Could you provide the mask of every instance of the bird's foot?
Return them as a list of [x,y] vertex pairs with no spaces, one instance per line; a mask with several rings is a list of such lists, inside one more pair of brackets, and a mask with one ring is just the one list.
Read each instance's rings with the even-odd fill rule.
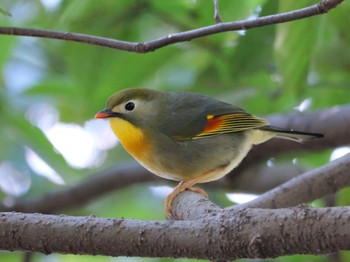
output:
[[208,194],[202,189],[198,187],[192,187],[185,189],[188,190],[198,193],[204,197],[208,199]]
[[201,194],[203,197],[208,198],[208,196],[206,192],[202,189],[197,187],[193,187],[191,186],[187,187],[186,182],[180,182],[178,186],[176,186],[172,192],[168,195],[165,201],[165,213],[167,218],[170,219],[172,216],[171,210],[172,208],[172,204],[175,198],[182,192],[186,190],[188,190]]

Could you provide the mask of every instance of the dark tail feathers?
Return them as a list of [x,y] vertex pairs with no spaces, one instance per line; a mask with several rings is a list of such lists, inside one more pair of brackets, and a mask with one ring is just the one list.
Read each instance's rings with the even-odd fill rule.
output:
[[279,138],[286,139],[294,141],[301,143],[304,141],[306,141],[324,137],[324,135],[319,133],[312,133],[297,131],[284,129],[282,128],[271,126],[265,126],[259,129],[271,132],[276,133],[276,137]]

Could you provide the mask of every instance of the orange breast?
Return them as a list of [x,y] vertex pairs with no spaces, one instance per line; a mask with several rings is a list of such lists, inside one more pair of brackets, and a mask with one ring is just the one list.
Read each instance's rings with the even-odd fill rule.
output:
[[149,145],[148,140],[146,136],[142,130],[125,120],[118,118],[110,118],[110,124],[113,131],[120,141],[123,146],[133,157],[142,162],[146,161],[149,149]]

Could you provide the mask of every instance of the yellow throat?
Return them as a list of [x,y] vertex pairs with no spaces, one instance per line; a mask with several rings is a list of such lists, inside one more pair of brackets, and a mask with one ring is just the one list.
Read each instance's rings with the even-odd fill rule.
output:
[[127,121],[120,118],[110,118],[110,125],[113,131],[120,141],[125,149],[138,160],[143,161],[147,155],[148,147],[147,139],[141,129],[133,125]]

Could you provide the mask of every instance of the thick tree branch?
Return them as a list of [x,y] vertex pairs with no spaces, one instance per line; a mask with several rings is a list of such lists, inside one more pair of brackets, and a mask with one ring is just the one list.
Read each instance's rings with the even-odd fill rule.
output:
[[329,194],[336,193],[339,189],[350,186],[350,153],[345,156],[331,162],[320,168],[309,171],[283,184],[272,190],[267,192],[254,200],[240,206],[243,207],[274,208],[291,207],[302,203],[306,203]]
[[342,188],[346,187],[350,185],[350,153],[345,156],[331,162],[320,168],[309,171],[287,182],[247,203],[223,209],[215,205],[201,195],[191,192],[185,192],[179,195],[173,202],[172,214],[174,219],[188,220],[192,220],[211,215],[216,215],[223,212],[227,212],[233,215],[237,209],[246,208],[282,208],[295,206],[300,204],[307,203],[316,199],[335,192]]
[[257,194],[261,194],[276,187],[289,180],[304,173],[305,171],[309,170],[308,168],[298,165],[290,163],[278,163],[272,166],[269,166],[265,164],[259,165],[254,165],[250,168],[245,168],[242,173],[238,174],[233,178],[227,178],[221,179],[213,183],[204,184],[206,188],[221,188],[228,191],[232,192],[236,192]]
[[[149,182],[158,183],[166,183],[166,181],[152,174],[137,163],[116,167],[99,174],[95,174],[79,183],[55,192],[52,192],[33,198],[18,200],[10,206],[5,205],[0,203],[0,212],[5,212],[14,211],[28,213],[39,213],[48,214],[61,212],[64,210],[80,207],[110,192],[130,186],[139,183],[145,183]],[[209,188],[221,188],[233,191],[246,192],[259,194],[265,192],[302,173],[305,170],[295,165],[278,165],[273,167],[265,167],[255,166],[247,170],[235,180],[234,187],[232,183],[228,183],[225,179],[214,183],[204,185]]]
[[[312,142],[301,144],[276,139],[258,146],[253,149],[239,167],[222,180],[217,182],[220,185],[224,184],[226,188],[236,189],[241,187],[243,190],[247,180],[241,177],[246,171],[272,156],[275,157],[286,152],[327,149],[339,146],[350,144],[350,137],[347,132],[350,128],[350,105],[345,105],[315,112],[271,116],[267,119],[274,125],[313,132],[325,133],[325,138]],[[0,204],[0,211],[9,211],[50,213],[83,205],[97,198],[114,190],[120,189],[136,183],[155,181],[164,181],[153,175],[138,165],[134,164],[115,168],[98,175],[94,175],[81,183],[67,188],[63,190],[47,194],[34,199],[24,200],[18,200],[13,206],[9,207]],[[255,179],[250,181],[251,188],[257,187],[261,187],[261,180]],[[277,183],[271,183],[270,186],[277,186]]]
[[154,181],[156,177],[138,165],[123,165],[125,166],[120,166],[116,169],[108,170],[97,175],[92,176],[76,185],[71,186],[56,192],[52,192],[36,198],[21,200],[9,207],[2,204],[0,204],[0,211],[14,211],[30,213],[38,212],[39,213],[54,213],[62,210],[84,205],[100,196],[108,193],[114,190],[127,187],[127,186],[142,182]]
[[141,53],[147,53],[168,45],[191,40],[223,32],[231,31],[244,30],[301,19],[326,13],[340,4],[344,0],[322,0],[317,4],[304,8],[284,13],[261,17],[256,19],[222,23],[183,32],[170,34],[166,36],[147,42],[130,42],[82,34],[55,31],[51,30],[32,29],[28,28],[4,27],[0,27],[0,34],[7,35],[15,35],[22,36],[39,37],[64,40],[100,46],[132,52]]
[[143,221],[123,219],[107,219],[92,217],[73,217],[35,214],[5,213],[0,213],[0,249],[13,251],[18,250],[45,253],[82,254],[116,256],[169,257],[186,257],[204,259],[266,258],[292,254],[323,254],[345,250],[350,250],[350,228],[348,224],[350,217],[350,207],[341,207],[317,209],[302,207],[287,209],[254,209],[248,208],[237,210],[233,216],[223,214],[196,221]]

